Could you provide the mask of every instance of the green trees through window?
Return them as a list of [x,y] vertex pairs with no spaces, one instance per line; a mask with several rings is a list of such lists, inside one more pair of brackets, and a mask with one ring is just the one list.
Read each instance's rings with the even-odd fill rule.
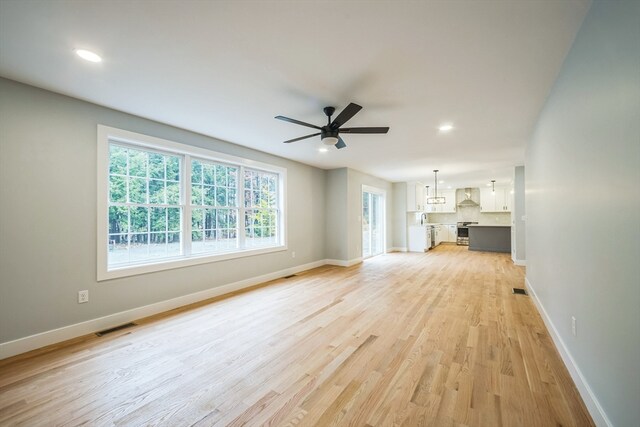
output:
[[192,253],[214,252],[238,248],[238,241],[237,222],[239,207],[237,197],[237,179],[239,171],[238,167],[193,159],[191,165],[191,192],[192,218]]
[[245,170],[244,179],[245,231],[245,237],[247,246],[252,247],[267,246],[277,243],[277,208],[278,196],[277,187],[278,177],[276,174],[252,170]]

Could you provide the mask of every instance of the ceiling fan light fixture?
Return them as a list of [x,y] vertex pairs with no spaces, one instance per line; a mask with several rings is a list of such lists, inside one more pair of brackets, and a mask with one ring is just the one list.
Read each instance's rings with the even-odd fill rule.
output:
[[322,143],[329,146],[332,146],[338,143],[338,137],[330,136],[326,136],[322,138]]

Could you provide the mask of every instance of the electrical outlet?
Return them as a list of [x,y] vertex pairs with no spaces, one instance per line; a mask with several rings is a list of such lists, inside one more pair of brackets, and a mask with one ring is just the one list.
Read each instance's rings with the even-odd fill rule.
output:
[[78,302],[79,304],[83,303],[87,303],[89,300],[89,291],[87,290],[82,290],[78,292]]
[[574,337],[577,337],[577,321],[575,317],[573,315],[571,318],[571,323],[572,333]]
[[292,258],[295,258],[296,257],[296,253],[297,252],[293,251],[291,253]]

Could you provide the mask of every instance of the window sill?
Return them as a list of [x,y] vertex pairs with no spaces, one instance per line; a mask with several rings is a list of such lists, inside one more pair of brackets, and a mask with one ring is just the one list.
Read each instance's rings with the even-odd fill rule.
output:
[[263,248],[248,249],[211,255],[193,256],[186,258],[177,258],[153,262],[154,263],[136,265],[132,266],[114,267],[110,269],[103,268],[98,268],[97,281],[103,281],[120,278],[185,267],[228,260],[276,252],[287,251],[287,245],[281,245]]

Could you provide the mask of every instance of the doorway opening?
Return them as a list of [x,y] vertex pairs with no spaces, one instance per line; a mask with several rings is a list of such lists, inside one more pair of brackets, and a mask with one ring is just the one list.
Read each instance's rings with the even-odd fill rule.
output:
[[367,258],[384,253],[386,245],[385,218],[385,191],[380,189],[363,185],[362,192],[362,257]]

